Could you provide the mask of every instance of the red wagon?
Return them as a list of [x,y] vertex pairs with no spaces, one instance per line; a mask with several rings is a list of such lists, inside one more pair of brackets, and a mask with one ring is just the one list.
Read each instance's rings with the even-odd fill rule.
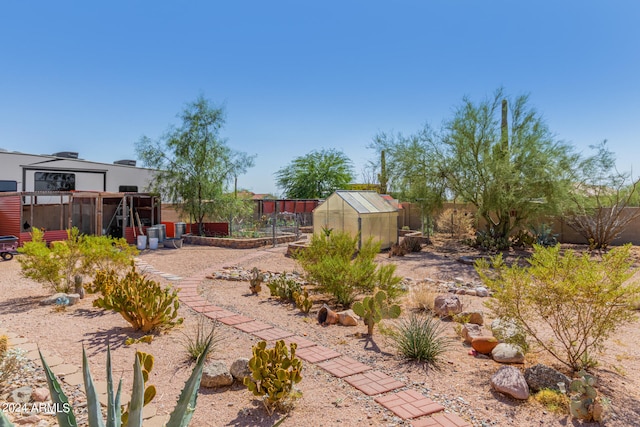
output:
[[18,245],[18,237],[10,235],[12,236],[0,236],[0,255],[3,260],[11,260],[13,257],[13,253],[16,252]]

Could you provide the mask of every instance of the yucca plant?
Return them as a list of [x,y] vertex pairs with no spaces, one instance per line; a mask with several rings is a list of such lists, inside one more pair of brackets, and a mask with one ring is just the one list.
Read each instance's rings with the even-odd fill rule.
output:
[[423,316],[412,313],[409,318],[401,321],[397,327],[393,337],[399,351],[404,357],[436,365],[440,362],[443,355],[448,349],[451,342],[447,337],[443,336],[444,330],[441,320],[428,316]]
[[[120,402],[122,379],[119,383],[117,390],[114,396],[110,349],[108,346],[106,367],[107,373],[107,420],[103,419],[99,398],[88,365],[86,354],[83,348],[83,374],[87,401],[88,423],[89,427],[122,427],[122,414]],[[165,427],[183,427],[188,425],[191,419],[195,408],[205,360],[211,345],[212,338],[207,344],[190,377],[185,384],[177,403]],[[74,415],[73,410],[56,377],[50,369],[40,351],[40,356],[45,372],[53,404],[59,409],[56,414],[59,427],[74,427],[78,425]],[[141,427],[143,422],[142,413],[145,400],[145,382],[140,357],[136,356],[134,364],[134,377],[131,397],[128,409],[127,427]],[[0,410],[0,426],[15,427]]]

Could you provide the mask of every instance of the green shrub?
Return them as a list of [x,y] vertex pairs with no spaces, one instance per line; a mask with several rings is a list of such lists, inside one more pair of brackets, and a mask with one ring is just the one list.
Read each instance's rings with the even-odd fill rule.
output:
[[396,300],[402,293],[401,278],[394,275],[396,266],[392,264],[378,266],[375,262],[375,257],[380,251],[380,244],[368,239],[358,251],[357,246],[358,238],[343,232],[333,232],[328,235],[324,234],[314,234],[309,247],[297,252],[296,257],[305,271],[309,281],[316,284],[318,290],[334,296],[338,303],[344,307],[349,307],[359,293],[372,293],[376,287],[385,291],[391,300]]
[[210,347],[209,355],[216,350],[216,345],[220,342],[220,338],[217,332],[217,323],[215,320],[208,329],[208,321],[204,316],[200,316],[198,322],[194,336],[185,334],[186,337],[184,345],[185,350],[188,355],[190,360],[197,360],[201,357],[208,344]]
[[440,363],[444,354],[449,348],[451,340],[444,336],[444,328],[440,320],[429,316],[424,316],[413,313],[412,312],[408,319],[403,319],[396,328],[393,338],[400,353],[406,358],[429,363],[436,365]]
[[[121,314],[124,319],[131,324],[134,329],[147,332],[161,328],[170,328],[182,323],[183,319],[177,317],[179,305],[177,292],[169,287],[162,288],[159,283],[148,279],[138,273],[133,265],[131,269],[124,278],[118,278],[114,271],[96,275],[93,287],[101,290],[102,296],[93,302],[93,306],[115,311]],[[103,283],[95,283],[103,279]]]
[[636,283],[624,284],[634,274],[631,268],[630,245],[614,248],[599,259],[593,258],[588,254],[578,255],[571,249],[561,254],[559,245],[548,247],[535,245],[533,254],[529,261],[529,266],[522,267],[515,263],[510,267],[506,266],[500,254],[490,261],[478,260],[476,269],[485,285],[495,293],[487,305],[497,317],[511,319],[556,359],[574,370],[593,364],[592,355],[602,350],[604,342],[610,334],[621,326],[634,320],[636,314],[629,309],[632,301],[640,295],[640,286]]
[[243,383],[255,396],[264,396],[264,406],[271,415],[275,409],[286,409],[286,404],[298,396],[293,389],[293,385],[301,381],[302,363],[300,359],[295,357],[296,343],[290,343],[290,355],[283,340],[279,340],[272,349],[266,349],[266,341],[261,341],[252,348],[253,355],[248,364],[252,376],[244,378]]
[[31,231],[32,240],[23,244],[17,251],[23,255],[18,258],[22,271],[23,276],[48,286],[57,292],[70,292],[75,290],[75,283],[76,277],[93,273],[95,269],[108,268],[117,269],[130,264],[134,256],[138,253],[136,248],[128,245],[125,239],[116,239],[106,236],[89,236],[81,235],[76,227],[67,230],[67,240],[53,242],[48,246],[42,231],[36,228]]

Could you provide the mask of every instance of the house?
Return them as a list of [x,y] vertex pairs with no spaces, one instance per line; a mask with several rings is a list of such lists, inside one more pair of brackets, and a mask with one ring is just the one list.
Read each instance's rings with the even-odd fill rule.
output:
[[135,243],[135,238],[144,228],[161,223],[161,205],[158,197],[143,192],[152,178],[153,170],[136,167],[134,160],[121,160],[111,164],[81,160],[76,152],[62,152],[49,155],[35,155],[16,152],[0,151],[0,235],[15,235],[23,242],[30,239],[30,231],[34,226],[45,230],[44,238],[48,241],[66,239],[66,230],[76,226],[82,233],[126,238],[131,243]]

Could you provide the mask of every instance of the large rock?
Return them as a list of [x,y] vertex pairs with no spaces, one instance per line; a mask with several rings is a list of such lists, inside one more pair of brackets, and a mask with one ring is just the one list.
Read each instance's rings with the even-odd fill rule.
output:
[[67,297],[66,293],[59,292],[44,299],[40,301],[40,305],[51,305],[56,304],[56,301],[62,300],[62,299]]
[[560,391],[559,383],[565,383],[565,390],[569,390],[569,386],[572,380],[567,376],[552,368],[542,364],[537,364],[526,369],[524,373],[524,377],[530,389],[536,392],[545,388]]
[[435,314],[441,317],[447,317],[456,315],[462,312],[462,303],[457,295],[437,295],[434,300],[434,310]]
[[513,344],[503,343],[499,343],[491,352],[492,357],[496,362],[508,364],[513,363],[518,363],[516,364],[524,363],[525,359],[524,354],[522,350],[519,346]]
[[510,366],[502,366],[491,378],[490,382],[492,387],[497,391],[521,400],[526,400],[529,396],[529,388],[522,373],[517,368]]
[[232,364],[230,368],[230,373],[233,378],[241,382],[243,381],[244,377],[252,375],[248,366],[249,358],[237,358]]
[[338,321],[340,325],[347,326],[357,326],[358,324],[359,316],[355,314],[352,309],[349,309],[344,311],[337,313],[338,317]]
[[215,388],[233,385],[233,378],[229,370],[223,361],[211,361],[206,364],[204,368],[201,382],[201,386],[207,388]]
[[457,315],[456,316],[456,320],[463,319],[465,322],[482,326],[484,323],[483,315],[482,311],[464,311]]
[[31,395],[33,391],[32,387],[25,386],[18,388],[11,391],[8,398],[7,397],[8,402],[21,403],[29,403],[31,399]]
[[466,323],[462,328],[461,334],[466,344],[470,344],[474,338],[486,335],[485,331],[483,329],[480,325],[470,323]]
[[48,401],[50,397],[50,393],[48,389],[49,388],[39,387],[33,390],[31,395],[31,399],[35,402],[44,402]]
[[498,341],[495,337],[491,336],[479,336],[481,337],[476,337],[472,339],[471,344],[474,349],[479,353],[484,354],[490,354],[494,348],[498,345]]
[[494,336],[499,340],[503,342],[520,343],[524,343],[526,338],[526,332],[513,321],[509,319],[496,318],[491,324],[491,329]]

